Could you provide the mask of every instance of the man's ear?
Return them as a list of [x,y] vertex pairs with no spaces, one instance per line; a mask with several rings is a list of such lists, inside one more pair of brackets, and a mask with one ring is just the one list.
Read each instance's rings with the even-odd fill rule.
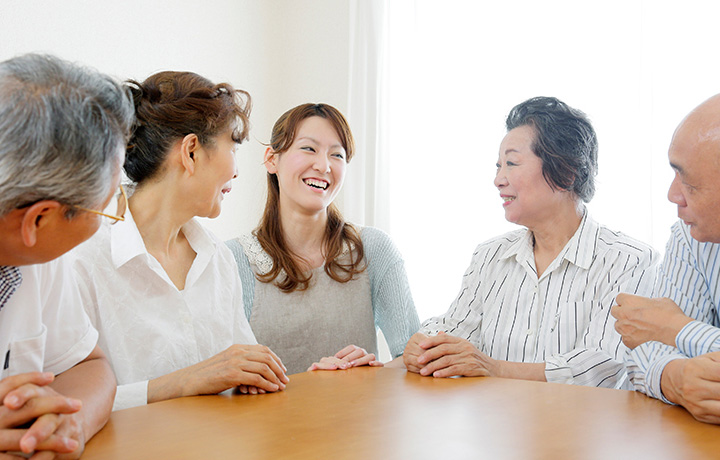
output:
[[53,224],[53,221],[59,218],[64,219],[64,206],[58,202],[53,200],[43,200],[32,205],[27,208],[21,220],[21,233],[23,243],[28,247],[33,247],[37,242],[39,231],[48,226]]
[[200,147],[200,143],[197,135],[192,133],[187,135],[182,139],[180,149],[181,147],[181,162],[186,171],[191,175],[194,175],[196,164],[196,152]]
[[278,156],[270,147],[267,147],[264,156],[264,161],[263,163],[270,174],[277,174],[277,164],[276,164]]

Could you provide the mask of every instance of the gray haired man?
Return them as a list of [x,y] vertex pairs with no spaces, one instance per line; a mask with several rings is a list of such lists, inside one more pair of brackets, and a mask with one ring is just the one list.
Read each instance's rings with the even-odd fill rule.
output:
[[78,458],[86,443],[108,420],[115,391],[115,379],[103,354],[97,346],[97,334],[83,310],[72,274],[61,255],[90,237],[100,225],[100,213],[118,189],[127,135],[133,116],[132,104],[120,85],[107,76],[49,56],[25,55],[0,63],[0,362],[3,366],[0,387],[0,453],[48,451],[46,455],[63,454],[63,458]]

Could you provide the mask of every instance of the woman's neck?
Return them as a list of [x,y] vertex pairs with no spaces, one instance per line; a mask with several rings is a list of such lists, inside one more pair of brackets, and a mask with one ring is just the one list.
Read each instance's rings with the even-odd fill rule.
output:
[[280,221],[282,226],[284,239],[290,251],[305,260],[311,270],[320,266],[324,263],[324,241],[327,222],[327,210],[317,213],[303,213],[290,210],[284,210],[282,206],[280,208]]
[[169,256],[175,252],[177,244],[185,239],[180,230],[193,216],[182,208],[182,200],[178,199],[172,184],[166,184],[164,180],[139,186],[128,200],[128,205],[138,229],[149,252],[154,255],[159,254]]
[[530,229],[533,235],[534,243],[534,252],[537,272],[539,277],[567,244],[574,235],[579,227],[584,214],[584,208],[581,203],[572,203],[572,205],[565,207],[559,212],[553,213],[551,217],[540,225],[534,227]]

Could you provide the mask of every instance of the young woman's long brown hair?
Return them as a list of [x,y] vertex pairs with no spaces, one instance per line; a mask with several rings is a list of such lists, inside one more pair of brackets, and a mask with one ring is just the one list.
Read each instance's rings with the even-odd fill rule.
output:
[[[284,292],[307,289],[313,273],[305,269],[306,265],[301,263],[302,258],[289,249],[285,240],[279,213],[279,203],[280,193],[277,175],[267,173],[268,191],[265,209],[259,225],[254,232],[264,250],[273,259],[273,268],[266,274],[256,276],[262,282],[274,282]],[[327,209],[327,221],[323,244],[325,260],[324,270],[333,280],[344,283],[350,281],[354,276],[365,270],[363,245],[359,233],[355,227],[345,222],[340,212],[332,202]],[[346,153],[346,162],[350,161],[354,152],[354,141],[348,124],[344,116],[334,107],[324,104],[303,104],[286,112],[278,119],[273,128],[270,147],[274,153],[281,154],[289,149],[294,140],[298,125],[307,118],[317,116],[328,120],[334,128]],[[353,249],[349,254],[350,260],[346,264],[338,261],[346,244]]]

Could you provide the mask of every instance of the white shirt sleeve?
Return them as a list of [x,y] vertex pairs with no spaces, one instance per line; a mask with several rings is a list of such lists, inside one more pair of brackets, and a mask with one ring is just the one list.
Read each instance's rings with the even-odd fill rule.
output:
[[23,283],[35,284],[26,288],[38,290],[42,307],[42,320],[47,330],[44,370],[58,374],[69,369],[86,358],[96,346],[99,336],[82,307],[78,288],[67,258],[64,256],[56,260],[35,267],[37,278],[24,279]]

